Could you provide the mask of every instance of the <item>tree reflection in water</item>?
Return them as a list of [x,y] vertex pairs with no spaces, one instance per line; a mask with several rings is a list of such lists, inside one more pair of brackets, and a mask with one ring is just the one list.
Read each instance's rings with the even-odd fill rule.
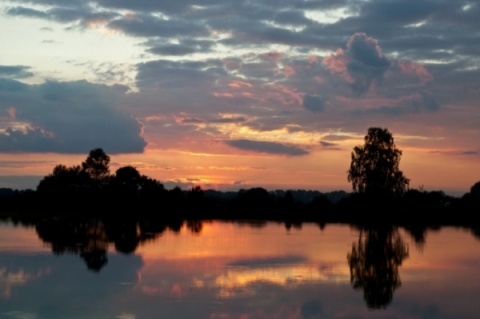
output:
[[[42,241],[51,245],[53,253],[58,254],[69,253],[78,254],[85,262],[89,270],[97,272],[101,270],[108,262],[108,258],[107,254],[109,245],[113,243],[116,251],[125,254],[130,254],[134,252],[141,243],[155,239],[168,229],[174,232],[179,232],[184,222],[180,220],[159,221],[155,220],[115,219],[111,218],[95,219],[81,219],[53,217],[51,218],[43,218],[35,223],[36,230],[39,237]],[[201,222],[196,222],[192,228],[192,232],[201,232],[202,227]]]
[[363,289],[365,302],[369,308],[385,308],[392,300],[394,291],[401,285],[398,268],[409,255],[408,247],[403,240],[397,228],[389,227],[383,228],[374,228],[362,229],[360,232],[358,242],[352,244],[352,251],[347,256],[350,269],[351,283],[354,289]]

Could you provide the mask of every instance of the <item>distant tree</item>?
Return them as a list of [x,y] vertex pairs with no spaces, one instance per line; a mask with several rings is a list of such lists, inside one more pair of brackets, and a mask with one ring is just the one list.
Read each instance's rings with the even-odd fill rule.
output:
[[59,197],[66,195],[72,195],[84,191],[88,184],[89,176],[82,170],[80,166],[76,166],[68,167],[62,164],[55,166],[52,173],[46,176],[42,179],[37,187],[38,194],[54,194]]
[[408,187],[409,181],[399,169],[399,164],[402,153],[396,146],[391,133],[386,129],[373,127],[369,129],[367,134],[364,139],[365,143],[363,146],[356,146],[351,154],[351,164],[348,173],[348,179],[352,184],[354,191],[361,193],[403,193]]
[[90,177],[94,181],[99,181],[106,180],[110,175],[109,166],[110,158],[101,148],[97,148],[90,151],[89,155],[83,163],[82,161],[82,168]]
[[202,201],[204,196],[204,192],[200,186],[193,186],[187,194],[187,200],[189,204],[193,204],[193,205],[197,204],[198,205]]
[[141,186],[141,175],[135,167],[131,166],[125,166],[118,169],[117,170],[112,180],[115,190],[131,194],[136,194],[140,190]]
[[474,198],[480,199],[480,181],[479,181],[472,186],[470,190],[470,195]]

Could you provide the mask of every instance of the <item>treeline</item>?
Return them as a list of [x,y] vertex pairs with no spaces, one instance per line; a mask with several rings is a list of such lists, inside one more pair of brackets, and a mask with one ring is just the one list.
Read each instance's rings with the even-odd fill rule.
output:
[[7,213],[26,211],[34,213],[69,214],[79,214],[89,216],[129,215],[160,218],[165,220],[172,219],[256,219],[276,220],[362,223],[389,222],[409,224],[416,223],[439,224],[473,224],[480,213],[480,182],[471,187],[471,191],[460,198],[449,196],[440,191],[427,191],[411,189],[401,193],[370,194],[366,193],[348,193],[341,191],[325,193],[303,190],[286,190],[268,191],[262,188],[241,189],[237,192],[223,192],[195,187],[185,191],[177,187],[168,191],[161,182],[141,174],[132,166],[121,167],[111,174],[109,168],[110,157],[101,149],[96,149],[91,151],[85,161],[76,166],[57,165],[52,172],[41,180],[36,190],[21,191],[8,189],[0,189],[0,211]]

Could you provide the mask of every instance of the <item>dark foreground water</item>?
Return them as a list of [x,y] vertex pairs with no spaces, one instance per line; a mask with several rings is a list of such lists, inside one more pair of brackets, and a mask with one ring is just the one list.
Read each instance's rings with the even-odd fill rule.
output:
[[258,224],[210,222],[185,225],[171,229],[167,227],[150,235],[144,232],[142,239],[134,242],[119,233],[124,240],[110,241],[104,224],[83,225],[89,239],[77,237],[63,242],[57,239],[75,231],[79,227],[70,225],[65,234],[57,228],[51,227],[51,233],[39,228],[14,227],[10,224],[0,224],[0,318],[24,319],[89,318],[109,319],[186,318],[238,319],[259,318],[427,318],[480,319],[480,237],[470,230],[445,228],[424,233],[399,229],[357,229],[342,225],[328,225],[322,229],[317,225],[304,223],[300,229],[274,223]]

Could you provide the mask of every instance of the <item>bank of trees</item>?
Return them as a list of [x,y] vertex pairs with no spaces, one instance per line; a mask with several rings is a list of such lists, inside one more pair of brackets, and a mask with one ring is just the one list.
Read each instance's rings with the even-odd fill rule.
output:
[[141,174],[134,166],[125,166],[118,168],[114,174],[110,174],[110,158],[100,147],[91,151],[85,160],[79,165],[68,167],[62,164],[55,166],[52,172],[41,180],[37,188],[37,194],[43,207],[74,209],[78,208],[82,209],[87,208],[92,210],[118,206],[129,208],[142,204],[147,204],[163,196],[166,192],[163,184],[156,180]]
[[440,191],[427,191],[408,188],[409,182],[399,167],[402,152],[395,146],[392,134],[387,129],[377,128],[370,128],[364,140],[364,145],[356,146],[351,155],[352,161],[346,177],[352,183],[353,193],[348,194],[342,190],[323,194],[317,191],[297,190],[285,190],[269,191],[259,187],[232,192],[223,192],[212,190],[204,190],[197,186],[187,190],[176,188],[167,190],[161,182],[142,174],[134,167],[130,165],[120,167],[112,174],[110,167],[110,157],[100,148],[92,150],[80,165],[68,166],[61,164],[54,167],[51,173],[43,178],[35,191],[19,191],[0,189],[0,211],[33,210],[44,212],[78,212],[99,215],[116,209],[133,214],[157,214],[163,217],[204,219],[209,218],[286,219],[298,221],[320,220],[346,222],[367,222],[378,221],[407,222],[416,221],[420,216],[440,222],[459,220],[473,220],[480,209],[480,181],[471,187],[471,191],[460,198],[449,196]]

